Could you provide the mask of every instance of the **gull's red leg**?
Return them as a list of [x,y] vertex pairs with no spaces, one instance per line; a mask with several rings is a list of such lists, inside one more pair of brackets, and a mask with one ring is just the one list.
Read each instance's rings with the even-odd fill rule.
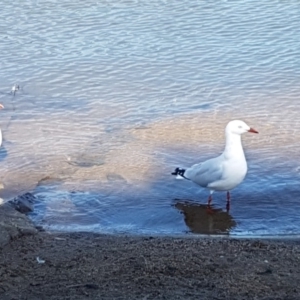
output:
[[209,214],[213,214],[213,210],[211,208],[212,196],[211,193],[209,197],[208,197],[207,212]]
[[226,209],[228,213],[230,209],[230,198],[231,200],[230,196],[230,192],[228,190],[227,193],[227,200]]
[[212,201],[212,195],[210,195],[208,199],[208,206],[210,206]]
[[230,198],[230,193],[231,192],[227,191],[227,201],[231,202],[230,201],[231,197]]

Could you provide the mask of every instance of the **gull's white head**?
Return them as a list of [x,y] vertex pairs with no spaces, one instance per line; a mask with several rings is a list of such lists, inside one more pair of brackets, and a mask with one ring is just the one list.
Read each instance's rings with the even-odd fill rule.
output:
[[226,127],[226,134],[229,133],[237,134],[240,135],[246,132],[258,133],[259,132],[250,127],[244,122],[240,120],[233,120],[228,123]]

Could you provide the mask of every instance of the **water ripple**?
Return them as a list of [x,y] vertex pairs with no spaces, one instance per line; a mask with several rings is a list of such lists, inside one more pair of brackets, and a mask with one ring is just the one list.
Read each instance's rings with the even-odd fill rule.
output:
[[[232,217],[237,220],[237,226],[231,231],[241,234],[271,233],[270,228],[275,228],[274,232],[299,231],[298,227],[287,229],[288,222],[299,223],[293,210],[287,210],[286,218],[278,216],[282,201],[270,205],[272,189],[285,198],[288,193],[290,201],[296,194],[296,184],[299,179],[298,158],[300,124],[297,120],[299,109],[300,51],[299,1],[215,1],[147,1],[143,0],[87,1],[28,0],[17,3],[5,0],[0,11],[1,22],[0,27],[0,100],[6,108],[1,114],[1,126],[5,137],[1,177],[6,186],[4,193],[6,198],[35,187],[42,178],[48,175],[65,182],[54,192],[67,194],[68,180],[81,187],[86,180],[90,189],[101,182],[104,203],[108,205],[117,200],[122,208],[128,206],[128,211],[146,216],[149,211],[164,216],[165,224],[160,223],[160,232],[182,232],[187,229],[171,205],[175,187],[171,180],[159,172],[169,173],[169,164],[182,163],[187,155],[190,162],[213,155],[223,140],[223,127],[229,119],[241,118],[258,127],[261,133],[258,139],[245,141],[250,161],[249,181],[236,194],[243,200],[250,191],[250,201],[256,208],[243,202],[245,210],[235,209]],[[122,230],[142,231],[155,230],[156,217],[138,224],[127,222],[126,216],[119,216],[124,222]],[[123,178],[117,182],[120,188],[128,189],[127,197],[117,191],[108,178]],[[105,220],[115,231],[118,226],[118,213],[113,214],[114,218]],[[270,215],[270,223],[264,220],[258,197]],[[186,199],[197,190],[185,187],[180,197]],[[22,88],[14,98],[9,92],[15,82]],[[75,200],[88,216],[92,211],[75,197]],[[127,204],[135,188],[139,189],[132,204]],[[277,216],[283,226],[275,223]],[[164,179],[162,185],[155,178]],[[147,210],[150,200],[153,206]],[[204,134],[203,127],[211,136]],[[130,209],[137,204],[138,210]],[[98,217],[104,218],[100,211]],[[259,222],[256,229],[254,221]],[[149,198],[143,196],[149,193]]]

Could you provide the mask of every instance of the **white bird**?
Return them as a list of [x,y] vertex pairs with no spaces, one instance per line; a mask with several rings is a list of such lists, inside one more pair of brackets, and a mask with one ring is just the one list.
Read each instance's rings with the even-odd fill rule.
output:
[[[0,128],[0,147],[2,144],[2,132]],[[4,107],[1,103],[0,105],[0,109],[3,109]]]
[[184,178],[192,181],[200,186],[210,190],[210,194],[208,200],[208,206],[209,208],[212,200],[212,195],[214,191],[227,191],[227,212],[230,208],[230,193],[229,191],[239,185],[245,178],[247,171],[247,164],[244,153],[241,140],[241,135],[247,132],[258,133],[256,130],[248,126],[245,122],[238,120],[233,120],[228,123],[225,130],[226,140],[226,145],[224,151],[220,156],[207,160],[202,163],[196,164],[186,169],[176,168],[172,175],[175,175],[180,178]]
[[20,88],[19,85],[15,84],[12,86],[11,92],[13,95],[14,97],[16,93],[18,91],[19,91]]

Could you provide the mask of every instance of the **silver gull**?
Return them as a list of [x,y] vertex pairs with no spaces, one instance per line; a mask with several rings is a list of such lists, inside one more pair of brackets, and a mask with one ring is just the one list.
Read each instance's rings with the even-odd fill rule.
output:
[[258,133],[256,130],[248,126],[245,122],[239,120],[235,120],[228,123],[225,130],[226,140],[226,145],[224,151],[220,156],[207,160],[202,163],[196,164],[186,169],[176,168],[172,175],[176,175],[178,178],[190,180],[200,186],[210,190],[210,194],[208,200],[208,206],[209,208],[212,201],[212,195],[214,191],[227,191],[227,212],[230,208],[230,193],[229,191],[239,185],[245,178],[247,171],[247,162],[244,153],[241,140],[241,135],[247,132]]

